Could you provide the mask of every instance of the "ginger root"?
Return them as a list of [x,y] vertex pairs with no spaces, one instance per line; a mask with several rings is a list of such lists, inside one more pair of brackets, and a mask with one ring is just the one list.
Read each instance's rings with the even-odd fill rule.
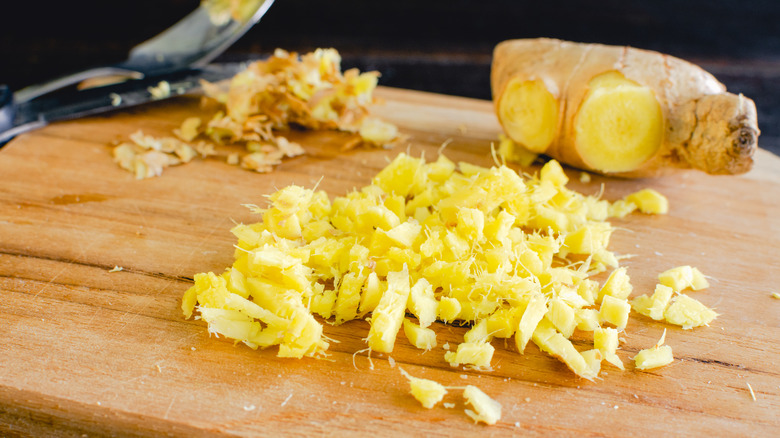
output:
[[544,38],[504,41],[495,47],[491,76],[493,98],[498,118],[507,136],[531,152],[543,154],[575,167],[604,174],[627,177],[656,176],[678,168],[694,168],[713,174],[739,174],[750,170],[759,135],[754,102],[749,98],[727,92],[725,86],[700,67],[669,55],[628,47],[576,43]]

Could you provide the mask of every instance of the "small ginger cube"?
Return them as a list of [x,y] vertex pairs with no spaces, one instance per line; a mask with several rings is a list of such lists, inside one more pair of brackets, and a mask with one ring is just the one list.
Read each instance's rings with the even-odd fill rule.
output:
[[368,117],[363,120],[359,129],[359,134],[362,139],[368,143],[373,145],[382,146],[391,142],[398,137],[398,128],[394,125],[373,117]]
[[640,350],[634,358],[635,364],[635,368],[639,370],[647,370],[667,365],[673,361],[673,355],[671,347],[667,345],[663,345],[666,333],[665,329],[657,344],[651,348]]
[[410,386],[410,392],[416,400],[417,400],[421,403],[423,407],[430,409],[443,399],[447,392],[446,388],[438,382],[432,380],[414,377],[410,375],[404,370],[399,368],[402,374],[408,379]]
[[616,353],[619,345],[618,332],[615,328],[598,328],[593,332],[594,340],[594,347],[600,351],[604,359],[621,370],[624,369],[624,365]]
[[655,190],[647,188],[631,194],[626,197],[625,200],[634,204],[635,204],[642,213],[651,214],[664,214],[668,213],[668,199]]
[[386,232],[386,236],[393,242],[403,248],[408,248],[412,246],[415,240],[419,235],[422,229],[421,225],[414,220],[410,220],[401,224],[400,224]]
[[372,313],[371,324],[368,335],[368,346],[375,351],[386,353],[392,352],[397,334],[403,322],[406,306],[410,292],[409,277],[408,270],[397,272],[389,272],[387,278],[388,289],[382,294],[379,303]]
[[569,338],[573,333],[577,325],[574,309],[561,299],[559,298],[554,298],[549,303],[549,309],[546,315],[546,317],[564,337]]
[[666,309],[664,313],[664,317],[667,322],[680,326],[684,329],[688,329],[705,325],[709,325],[718,315],[715,311],[707,307],[699,301],[684,294],[680,294],[675,297]]
[[543,351],[557,358],[569,367],[573,372],[579,376],[591,380],[598,376],[593,373],[593,368],[587,363],[585,359],[574,346],[571,341],[558,332],[552,324],[544,318],[534,332],[532,339],[535,344]]
[[408,319],[404,319],[403,326],[404,333],[411,344],[420,349],[428,351],[435,347],[437,345],[436,340],[436,333],[432,329],[419,326]]
[[630,282],[630,278],[625,267],[621,267],[614,270],[610,275],[604,284],[599,293],[598,299],[599,301],[603,300],[605,296],[609,296],[620,299],[626,299],[631,294],[633,287]]
[[640,296],[632,300],[632,307],[639,313],[649,317],[655,320],[660,320],[664,319],[664,313],[672,298],[674,291],[669,287],[659,284],[658,283],[652,296],[648,297],[645,295]]
[[597,309],[584,308],[580,308],[575,310],[575,314],[576,328],[585,331],[591,332],[595,330],[599,327],[599,313]]
[[601,351],[597,349],[592,349],[581,352],[581,355],[589,369],[589,375],[598,376],[601,368],[601,364],[603,357]]
[[350,272],[342,278],[338,289],[337,298],[334,309],[335,322],[338,324],[355,319],[356,318],[361,297],[361,291],[365,282],[365,276]]
[[519,313],[517,308],[502,308],[492,313],[486,320],[487,333],[498,338],[509,338],[514,334],[521,316]]
[[328,320],[333,314],[333,310],[337,297],[336,290],[326,290],[321,294],[312,296],[310,307],[311,312],[319,315]]
[[472,326],[464,335],[464,341],[468,343],[489,342],[492,340],[493,336],[489,333],[488,328],[488,319],[482,319]]
[[466,414],[476,422],[483,422],[489,425],[495,424],[501,418],[501,404],[488,396],[478,388],[472,385],[467,385],[463,393],[467,404],[470,404],[474,409],[474,411],[467,409]]
[[609,242],[610,236],[613,230],[610,224],[606,222],[589,222],[579,227],[576,231],[566,234],[564,243],[569,252],[576,254],[590,254],[600,249],[606,248]]
[[558,187],[563,187],[568,183],[569,179],[564,172],[562,167],[558,161],[554,160],[549,160],[542,168],[540,172],[540,181],[548,181]]
[[424,278],[420,278],[412,287],[409,299],[408,308],[418,319],[421,327],[427,327],[436,320],[438,303],[435,298],[432,285]]
[[709,283],[701,272],[697,268],[685,265],[676,267],[659,274],[659,283],[670,288],[677,292],[690,288],[693,290],[700,290],[709,287]]
[[474,208],[462,208],[457,213],[457,221],[456,230],[466,239],[471,242],[479,242],[484,238],[483,232],[485,224],[485,216],[482,211]]
[[445,359],[451,366],[466,365],[472,365],[479,368],[489,369],[493,354],[495,349],[489,342],[465,342],[458,345],[456,352],[449,352],[445,353]]
[[631,307],[626,299],[621,299],[608,295],[607,294],[602,301],[599,311],[599,317],[601,322],[605,322],[614,325],[619,330],[623,330],[627,324],[628,319]]
[[462,309],[461,303],[456,298],[448,297],[442,297],[439,301],[437,308],[437,312],[440,318],[444,323],[453,321],[457,318],[460,313]]
[[515,340],[518,352],[523,353],[528,342],[532,337],[537,327],[544,317],[547,312],[547,299],[540,293],[534,293],[531,297],[520,319],[515,335]]
[[368,276],[364,285],[359,306],[359,311],[361,315],[363,315],[374,310],[379,303],[386,287],[386,283],[379,279],[378,275],[374,272],[371,272]]
[[673,362],[673,355],[671,347],[665,344],[664,346],[654,347],[642,350],[638,352],[634,359],[635,361],[635,368],[639,370],[646,370],[667,365]]

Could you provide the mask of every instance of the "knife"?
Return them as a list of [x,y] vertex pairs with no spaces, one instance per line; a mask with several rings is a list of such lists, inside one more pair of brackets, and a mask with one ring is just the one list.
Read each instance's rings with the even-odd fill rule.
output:
[[200,80],[215,82],[230,78],[244,67],[245,63],[227,63],[223,64],[210,64],[198,69],[193,69],[149,79],[138,79],[117,84],[75,91],[66,90],[18,104],[13,101],[13,93],[5,86],[0,86],[0,148],[19,134],[44,127],[52,122],[79,118],[102,113],[124,109],[150,102],[200,91]]

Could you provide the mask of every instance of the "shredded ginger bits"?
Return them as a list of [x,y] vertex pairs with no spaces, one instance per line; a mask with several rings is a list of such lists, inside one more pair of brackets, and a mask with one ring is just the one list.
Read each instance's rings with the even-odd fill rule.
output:
[[[482,167],[467,163],[455,163],[443,155],[430,162],[401,153],[374,177],[370,185],[331,200],[327,193],[292,185],[270,195],[268,208],[249,207],[262,216],[262,222],[236,225],[231,231],[237,238],[234,264],[221,273],[196,273],[194,285],[183,296],[182,309],[187,318],[197,311],[215,336],[224,336],[256,349],[277,346],[279,357],[325,356],[329,343],[316,316],[338,325],[360,318],[369,320],[368,347],[374,352],[391,353],[402,329],[411,343],[426,352],[436,345],[435,321],[472,326],[455,350],[440,352],[451,365],[487,370],[491,367],[495,339],[515,339],[515,346],[521,355],[529,341],[564,363],[578,376],[592,380],[598,376],[602,359],[622,368],[615,336],[583,350],[569,340],[575,329],[590,333],[602,327],[623,330],[631,308],[627,298],[632,289],[627,272],[618,266],[618,257],[607,248],[612,228],[608,221],[611,202],[566,189],[568,179],[557,161],[549,161],[536,176],[524,177],[506,166]],[[590,276],[612,269],[612,275],[602,286]]]
[[[342,72],[340,54],[334,49],[319,49],[303,55],[278,49],[268,59],[253,62],[231,79],[226,89],[220,84],[202,83],[205,94],[219,104],[220,108],[210,119],[202,120],[198,117],[189,117],[173,132],[174,136],[156,138],[137,133],[114,148],[114,160],[122,168],[131,172],[139,179],[159,176],[165,168],[186,163],[197,157],[222,157],[226,163],[261,173],[270,172],[285,158],[298,156],[304,153],[303,147],[278,134],[293,126],[314,130],[336,130],[354,134],[345,144],[344,150],[362,144],[381,147],[391,145],[402,138],[395,126],[370,115],[369,107],[375,102],[373,95],[379,76],[379,72],[363,72],[353,69]],[[162,83],[149,89],[156,100],[170,96],[168,83]],[[234,152],[219,153],[218,148],[223,145],[241,145],[246,150],[237,157]],[[228,11],[220,6],[222,2],[212,1],[214,5]]]

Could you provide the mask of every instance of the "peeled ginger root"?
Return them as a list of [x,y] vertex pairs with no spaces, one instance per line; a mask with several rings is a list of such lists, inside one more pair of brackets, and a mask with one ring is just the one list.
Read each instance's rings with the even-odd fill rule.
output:
[[627,177],[657,176],[676,168],[694,168],[713,174],[740,174],[750,170],[759,135],[754,102],[749,98],[727,92],[725,86],[700,67],[668,55],[634,48],[569,42],[552,39],[506,40],[495,47],[491,76],[493,98],[498,118],[507,136],[530,152],[546,155],[572,166],[604,174]]

